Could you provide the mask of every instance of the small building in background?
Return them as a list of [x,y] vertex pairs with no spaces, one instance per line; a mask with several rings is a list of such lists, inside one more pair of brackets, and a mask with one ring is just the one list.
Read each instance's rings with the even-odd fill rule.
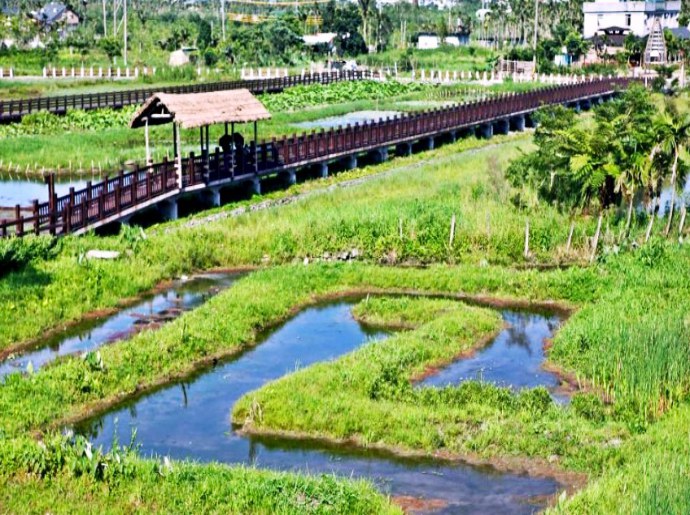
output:
[[582,7],[584,16],[583,37],[587,39],[593,37],[601,30],[608,27],[621,27],[640,37],[645,37],[650,34],[655,19],[659,20],[662,29],[674,29],[679,27],[679,19],[681,4],[681,0],[661,1],[636,1],[596,0],[592,2],[584,2]]
[[585,58],[585,62],[598,62],[599,58],[603,56],[614,56],[625,49],[625,38],[632,32],[628,28],[617,26],[612,26],[599,29],[595,35],[587,39],[591,45],[590,49]]
[[63,3],[59,2],[50,2],[39,10],[31,12],[31,16],[39,25],[43,31],[57,30],[61,37],[65,37],[79,27],[81,21],[78,15]]
[[338,33],[330,32],[328,33],[318,33],[311,35],[304,35],[302,38],[305,45],[316,50],[322,50],[328,53],[335,53],[336,50],[335,45],[335,40]]
[[169,58],[169,66],[174,67],[179,67],[188,64],[196,62],[198,55],[198,49],[195,47],[184,47],[180,49],[172,52],[171,51]]
[[[436,33],[426,32],[418,33],[417,40],[417,49],[423,50],[436,49],[440,47],[441,45],[440,37]],[[453,33],[445,37],[444,44],[455,47],[463,46],[469,44],[469,34],[465,33]]]

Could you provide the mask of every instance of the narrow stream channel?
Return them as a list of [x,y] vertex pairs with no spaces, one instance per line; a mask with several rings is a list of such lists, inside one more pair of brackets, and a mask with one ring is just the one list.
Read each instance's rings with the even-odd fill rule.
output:
[[437,386],[456,385],[467,380],[478,380],[510,388],[517,391],[538,386],[545,386],[557,402],[566,403],[570,398],[559,389],[561,382],[557,375],[543,368],[545,357],[544,342],[553,335],[562,319],[556,315],[510,310],[504,310],[500,313],[507,326],[491,343],[468,358],[458,360],[421,382],[418,386]]
[[17,371],[24,372],[30,369],[37,370],[61,356],[95,350],[104,345],[127,337],[139,329],[165,323],[177,317],[183,312],[197,307],[217,292],[230,286],[237,277],[237,274],[219,273],[209,273],[192,277],[185,281],[177,281],[172,287],[161,293],[146,297],[132,306],[104,319],[89,320],[38,342],[34,349],[18,354],[0,362],[0,378]]
[[[185,381],[153,392],[79,425],[76,430],[107,449],[116,435],[120,442],[128,442],[134,429],[143,455],[251,465],[255,467],[311,473],[334,473],[342,476],[368,478],[384,491],[394,496],[408,496],[438,503],[434,513],[532,513],[543,508],[544,497],[557,492],[561,488],[555,480],[500,473],[490,467],[479,467],[427,459],[400,458],[384,452],[340,446],[318,441],[298,441],[282,438],[241,436],[233,430],[230,418],[233,404],[243,395],[298,368],[341,356],[372,340],[387,337],[385,333],[371,331],[359,325],[351,316],[352,302],[337,302],[307,309],[265,337],[263,343],[242,353],[233,359]],[[512,334],[524,339],[519,330],[530,330],[531,324],[517,324]]]

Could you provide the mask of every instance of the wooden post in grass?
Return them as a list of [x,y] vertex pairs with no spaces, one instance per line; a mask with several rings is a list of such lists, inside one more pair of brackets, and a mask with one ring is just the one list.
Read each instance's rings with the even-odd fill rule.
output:
[[528,260],[530,254],[529,249],[529,233],[530,229],[529,224],[529,218],[527,218],[526,221],[525,233],[524,254],[524,258]]
[[572,221],[571,224],[567,241],[566,249],[566,253],[569,253],[571,248],[573,233],[574,233],[575,223],[576,222]]
[[687,209],[685,205],[683,205],[681,212],[681,217],[679,227],[679,236],[681,236],[682,237],[685,220],[686,219]]
[[651,234],[654,222],[656,216],[654,212],[652,212],[645,236],[645,243],[647,243],[651,236]]
[[451,219],[450,232],[449,242],[449,246],[452,247],[453,245],[455,234],[456,222],[456,218],[455,214],[453,214]]
[[399,237],[401,241],[403,238],[403,222],[402,218],[399,218]]
[[595,260],[598,244],[603,218],[603,213],[599,215],[596,232],[595,234],[593,243],[592,248],[592,252],[590,258],[590,264]]

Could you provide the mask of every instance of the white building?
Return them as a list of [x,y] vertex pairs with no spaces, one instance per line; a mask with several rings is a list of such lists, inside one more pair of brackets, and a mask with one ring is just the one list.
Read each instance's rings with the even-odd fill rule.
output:
[[600,31],[609,27],[620,27],[628,29],[634,34],[640,37],[647,36],[651,30],[654,19],[659,18],[662,28],[674,29],[679,27],[678,19],[681,5],[681,0],[663,1],[633,1],[597,0],[593,2],[587,2],[583,3],[584,21],[584,38],[591,38]]

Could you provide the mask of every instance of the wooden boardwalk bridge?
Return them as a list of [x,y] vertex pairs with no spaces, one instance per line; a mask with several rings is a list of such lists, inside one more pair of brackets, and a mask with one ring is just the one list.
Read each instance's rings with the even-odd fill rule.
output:
[[299,85],[320,84],[328,84],[334,82],[356,80],[375,79],[379,77],[377,73],[369,71],[340,71],[288,76],[277,78],[262,78],[249,80],[221,81],[188,85],[132,89],[99,93],[42,97],[0,101],[0,123],[4,124],[19,121],[26,115],[41,111],[46,111],[54,114],[63,115],[70,109],[90,110],[108,108],[119,109],[126,106],[143,104],[153,93],[195,93],[221,91],[237,89],[248,89],[254,94],[279,92],[287,88]]
[[340,161],[348,168],[356,167],[358,155],[369,154],[378,162],[385,161],[391,148],[399,155],[410,154],[414,144],[423,149],[432,149],[437,138],[455,139],[466,134],[489,138],[495,133],[505,134],[512,130],[519,131],[533,124],[531,115],[542,106],[560,104],[579,109],[585,109],[610,98],[629,83],[629,79],[604,79],[544,88],[524,93],[499,95],[490,99],[424,111],[364,124],[317,131],[269,141],[251,142],[245,159],[237,161],[232,153],[218,150],[199,156],[192,154],[178,161],[164,161],[107,179],[78,191],[71,189],[68,195],[60,197],[55,196],[45,203],[34,202],[28,209],[16,206],[14,220],[0,220],[0,236],[49,233],[54,235],[77,234],[114,222],[127,222],[132,215],[155,207],[169,219],[177,219],[177,201],[186,196],[202,195],[213,205],[220,205],[220,189],[244,184],[256,193],[261,193],[261,181],[274,176],[282,176],[287,184],[295,183],[297,170],[317,167],[320,176],[328,176],[329,164]]

